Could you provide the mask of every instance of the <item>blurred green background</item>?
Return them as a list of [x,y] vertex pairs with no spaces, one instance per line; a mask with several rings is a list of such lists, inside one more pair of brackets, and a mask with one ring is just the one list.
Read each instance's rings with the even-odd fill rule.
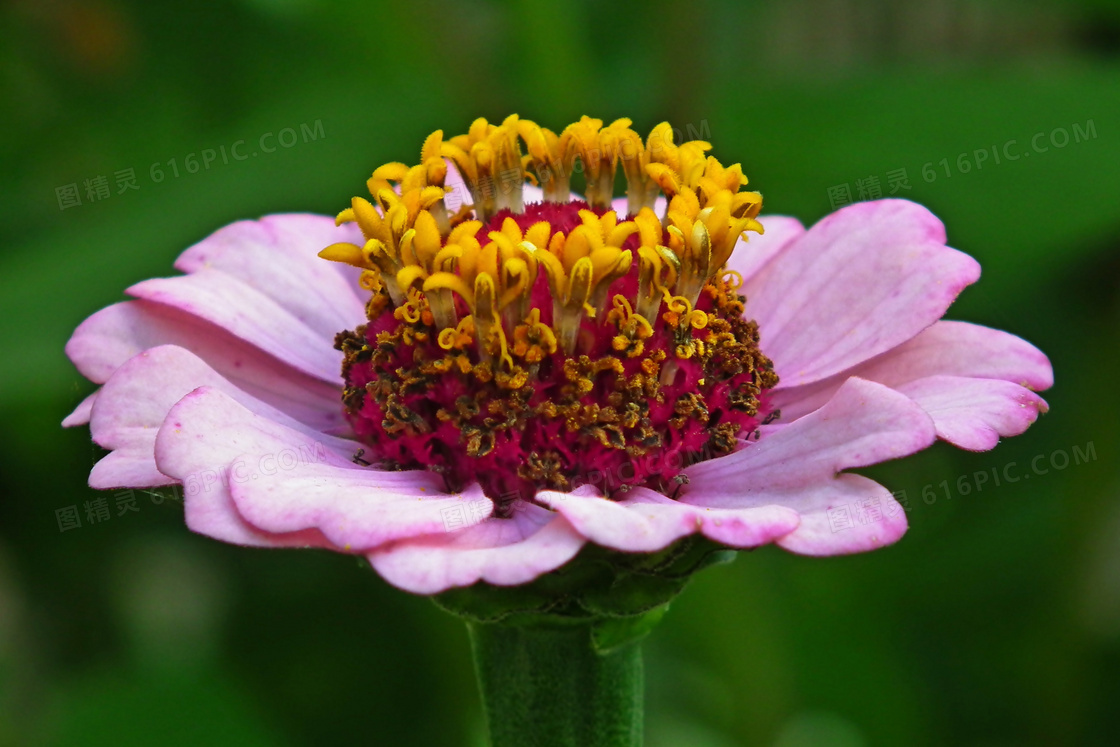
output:
[[[519,113],[555,129],[580,116],[631,117],[641,132],[662,120],[704,134],[724,162],[741,161],[769,211],[814,221],[844,200],[896,192],[927,205],[947,223],[951,244],[979,258],[985,274],[949,314],[1022,334],[1052,356],[1058,384],[1047,396],[1053,410],[1026,434],[981,455],[943,447],[868,472],[909,498],[911,531],[893,548],[857,557],[813,561],[767,547],[697,577],[647,644],[649,746],[1104,745],[1120,743],[1120,438],[1117,426],[1120,310],[1120,10],[1110,2],[1020,3],[980,0],[627,3],[266,0],[181,5],[118,0],[11,0],[0,6],[0,340],[0,745],[480,745],[482,725],[464,628],[425,600],[396,591],[348,557],[312,552],[244,550],[190,534],[176,504],[139,495],[136,511],[91,525],[84,514],[86,472],[98,455],[84,428],[62,432],[58,423],[92,388],[64,358],[62,346],[75,325],[140,279],[168,274],[178,252],[229,221],[279,211],[337,212],[384,160],[413,160],[430,130],[464,131],[474,117]],[[83,526],[61,532],[56,510],[77,506]],[[240,140],[245,161],[221,156]],[[980,481],[994,470],[1020,481]]]

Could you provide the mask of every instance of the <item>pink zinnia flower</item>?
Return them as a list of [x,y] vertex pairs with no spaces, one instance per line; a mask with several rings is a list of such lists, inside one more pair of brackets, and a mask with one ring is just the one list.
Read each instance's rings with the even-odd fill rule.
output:
[[[514,116],[497,126],[478,119],[464,136],[426,139],[420,165],[387,164],[368,181],[373,201],[357,198],[338,216],[276,215],[229,225],[181,254],[175,266],[185,275],[144,281],[127,290],[135,298],[97,312],[79,326],[65,349],[79,371],[100,386],[64,423],[89,423],[94,440],[109,451],[89,476],[94,489],[183,485],[187,526],[222,541],[254,546],[313,547],[364,555],[389,583],[426,595],[483,581],[498,585],[524,584],[569,562],[586,542],[628,553],[658,551],[695,532],[734,549],[774,543],[799,554],[830,555],[866,551],[894,543],[907,529],[906,515],[885,487],[847,470],[913,454],[940,438],[968,450],[985,450],[1027,428],[1047,406],[1036,392],[1052,385],[1051,365],[1039,349],[1006,332],[940,318],[961,291],[980,277],[978,262],[945,244],[944,226],[928,210],[905,200],[866,201],[838,211],[806,230],[792,217],[759,217],[761,195],[747,191],[740,166],[723,167],[700,141],[675,145],[666,124],[642,141],[624,119],[608,125],[586,118],[557,134]],[[581,163],[587,199],[569,193],[569,174]],[[612,199],[617,166],[628,178],[627,198]],[[831,513],[842,508],[860,516],[839,529]]]

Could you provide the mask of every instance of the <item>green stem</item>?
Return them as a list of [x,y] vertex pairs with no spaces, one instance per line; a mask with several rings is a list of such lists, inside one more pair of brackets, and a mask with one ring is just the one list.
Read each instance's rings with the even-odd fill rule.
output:
[[633,643],[600,655],[592,645],[591,625],[535,627],[468,622],[472,650],[493,747],[637,747],[642,744],[643,672],[640,643]]

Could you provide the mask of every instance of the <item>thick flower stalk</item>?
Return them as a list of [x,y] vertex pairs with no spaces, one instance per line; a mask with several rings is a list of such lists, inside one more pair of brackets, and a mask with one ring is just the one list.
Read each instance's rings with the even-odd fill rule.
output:
[[[1050,362],[1031,344],[999,330],[940,319],[958,294],[980,276],[977,262],[946,244],[942,223],[914,202],[883,200],[852,205],[805,229],[793,218],[760,215],[762,201],[736,164],[726,168],[699,140],[676,144],[666,123],[642,139],[625,119],[608,124],[586,117],[557,134],[513,115],[498,125],[477,119],[463,136],[426,138],[419,163],[381,165],[337,218],[282,214],[228,226],[186,251],[175,264],[185,275],[141,282],[128,290],[135,299],[99,311],[78,327],[66,350],[83,375],[102,386],[65,421],[68,426],[89,422],[94,440],[110,451],[90,473],[93,488],[184,485],[186,524],[197,532],[240,545],[322,548],[365,556],[382,576],[403,590],[432,595],[472,619],[482,682],[541,684],[493,661],[513,661],[519,645],[560,667],[590,634],[603,652],[639,634],[711,548],[751,548],[770,543],[810,556],[860,552],[892,544],[907,530],[905,511],[882,485],[849,470],[912,454],[939,439],[980,451],[1026,429],[1047,406],[1037,393],[1053,384]],[[641,665],[585,663],[556,680],[631,689]],[[569,733],[581,744],[632,744],[641,700],[628,725],[587,723]],[[561,624],[553,633],[512,632],[508,650],[487,623],[516,619]],[[568,622],[620,618],[635,624],[561,633]],[[494,587],[524,586],[527,591],[494,601]],[[619,167],[626,180],[625,197],[612,194]],[[530,701],[516,698],[493,707],[507,713]],[[570,192],[574,173],[585,184],[583,196]],[[583,548],[591,564],[568,564]]]

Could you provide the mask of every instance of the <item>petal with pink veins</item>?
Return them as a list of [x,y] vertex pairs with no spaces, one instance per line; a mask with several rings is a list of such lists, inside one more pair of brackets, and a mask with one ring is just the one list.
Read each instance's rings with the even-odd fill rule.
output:
[[563,516],[532,504],[523,504],[509,519],[492,518],[457,531],[430,535],[389,543],[367,554],[372,566],[390,583],[404,590],[419,594],[434,594],[456,587],[469,586],[479,581],[506,586],[526,583],[565,564],[578,553],[585,540]]
[[939,437],[959,447],[975,451],[985,451],[995,447],[1001,436],[1014,436],[1022,433],[1048,408],[1046,402],[1036,393],[1019,385],[1008,381],[950,376],[930,376],[901,386],[897,389],[918,403],[932,418]]
[[970,257],[945,245],[944,225],[925,208],[904,200],[890,199],[855,204],[827,216],[790,244],[742,286],[747,299],[745,316],[759,323],[762,350],[772,359],[784,387],[808,384],[829,377],[905,342],[939,319],[962,290],[980,276],[979,264]]
[[154,462],[154,450],[157,432],[168,412],[182,397],[200,386],[210,386],[228,395],[252,411],[288,426],[309,436],[327,441],[336,449],[343,451],[349,448],[351,442],[325,435],[244,392],[216,372],[205,362],[185,349],[168,345],[149,349],[125,362],[101,389],[92,410],[91,433],[93,440],[103,447],[112,451],[95,465],[89,477],[90,486],[96,489],[119,487],[149,487],[172,484],[175,480],[161,473]]
[[336,371],[329,384],[294,369],[216,326],[173,307],[146,301],[128,301],[102,309],[85,320],[74,333],[66,347],[66,352],[82,374],[96,383],[105,383],[122,364],[147,349],[168,344],[190,350],[238,388],[318,430],[340,432],[348,430],[341,408],[341,375]]
[[[231,481],[230,490],[239,514],[255,527],[276,534],[316,528],[334,545],[347,550],[366,551],[393,540],[447,531],[448,524],[464,514],[473,520],[484,519],[492,512],[493,505],[476,483],[459,495],[444,492],[442,479],[434,473],[421,470],[405,471],[386,471],[311,462],[298,462],[289,469],[278,469],[270,473],[246,471]],[[234,460],[234,464],[254,464],[255,455],[249,454]]]
[[[794,420],[824,404],[848,377],[854,376],[878,382],[907,393],[924,393],[918,404],[927,404],[941,438],[967,449],[984,450],[995,446],[1000,436],[1018,435],[1046,409],[1045,402],[1029,390],[1047,390],[1053,383],[1053,370],[1047,357],[1031,344],[1014,335],[998,330],[963,322],[939,321],[902,345],[833,377],[803,387],[779,388],[772,395],[772,406],[781,410],[783,419]],[[985,406],[968,406],[978,392],[985,392],[981,399]],[[952,406],[952,391],[961,391],[961,406]],[[922,383],[932,378],[951,381]]]
[[[689,480],[679,501],[692,505],[716,508],[746,508],[775,505],[793,509],[801,515],[801,524],[776,543],[801,554],[828,555],[865,551],[895,542],[907,528],[904,513],[885,488],[860,475],[837,474],[846,469],[861,467],[912,454],[930,445],[937,436],[930,417],[911,399],[880,384],[854,378],[845,382],[833,398],[823,407],[783,427],[768,431],[757,441],[732,454],[694,465],[683,471]],[[874,520],[856,521],[836,532],[833,511],[863,517],[874,516]]]
[[1054,383],[1053,369],[1048,357],[1032,344],[1013,334],[971,323],[941,320],[902,345],[856,369],[867,373],[867,377],[893,387],[929,375],[951,375],[1006,380],[1037,391],[1049,389]]
[[170,306],[211,323],[303,372],[326,381],[337,380],[343,355],[333,348],[333,333],[327,334],[310,326],[264,293],[220,271],[203,269],[189,275],[146,280],[129,287],[126,292],[135,297]]
[[750,548],[766,544],[792,532],[800,522],[799,512],[783,506],[772,505],[743,508],[710,508],[682,503],[647,488],[635,488],[625,493],[625,499],[616,501],[603,496],[593,487],[585,486],[568,493],[549,491],[538,492],[536,498],[565,517],[579,533],[596,544],[625,552],[658,552],[682,537],[698,533],[731,547]]
[[329,342],[338,331],[352,328],[366,321],[365,303],[359,296],[357,278],[347,265],[327,261],[317,256],[319,251],[332,243],[347,242],[361,245],[365,242],[355,223],[336,226],[332,217],[308,214],[276,214],[256,220],[239,221],[222,228],[183,252],[175,262],[175,267],[184,273],[221,272],[266,296]]
[[185,521],[191,530],[226,542],[256,546],[317,546],[335,549],[317,529],[283,534],[269,533],[250,524],[238,512],[229,490],[231,481],[280,470],[291,463],[317,463],[343,467],[354,466],[350,460],[358,448],[358,444],[324,436],[314,437],[253,412],[226,394],[212,387],[202,386],[183,397],[168,413],[156,436],[155,459],[158,470],[184,484]]

